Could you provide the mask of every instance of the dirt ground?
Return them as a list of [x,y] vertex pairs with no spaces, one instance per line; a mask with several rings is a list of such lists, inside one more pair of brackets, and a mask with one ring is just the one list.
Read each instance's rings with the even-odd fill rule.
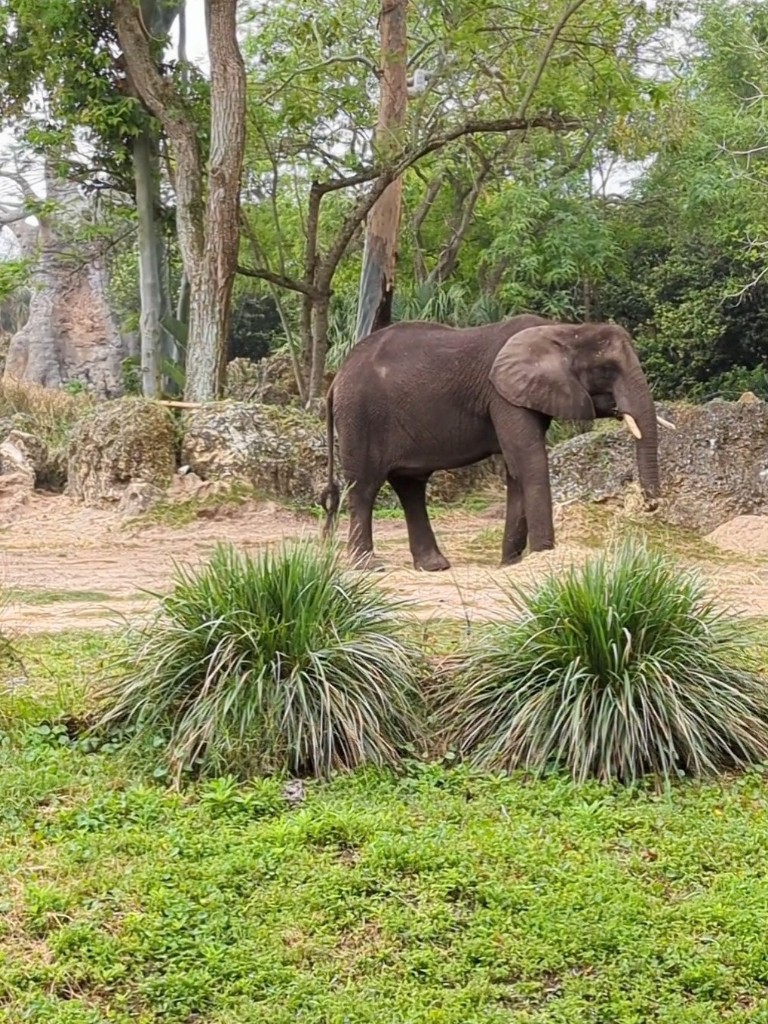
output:
[[[27,633],[112,627],[125,615],[144,615],[153,608],[153,599],[143,591],[161,591],[168,586],[175,562],[195,564],[206,558],[217,541],[228,541],[250,551],[280,539],[319,535],[319,522],[268,503],[225,506],[182,526],[150,525],[139,528],[123,523],[115,512],[85,508],[65,496],[34,493],[25,504],[0,515],[0,583],[12,597],[0,620],[5,628]],[[578,531],[571,529],[573,511],[559,510],[557,521],[558,546],[556,551],[526,556],[517,567],[497,568],[502,521],[486,514],[445,513],[434,520],[441,546],[452,562],[452,570],[432,575],[414,571],[411,567],[404,521],[379,519],[374,526],[377,550],[388,568],[379,576],[383,585],[412,602],[419,618],[484,620],[498,616],[506,605],[501,585],[510,578],[525,584],[560,566],[581,561],[595,549],[578,540]],[[716,558],[684,556],[685,563],[697,562],[705,569],[714,594],[742,614],[768,616],[768,518],[740,516],[731,535],[726,527],[720,527],[711,538]],[[750,556],[750,535],[755,537],[754,560]]]

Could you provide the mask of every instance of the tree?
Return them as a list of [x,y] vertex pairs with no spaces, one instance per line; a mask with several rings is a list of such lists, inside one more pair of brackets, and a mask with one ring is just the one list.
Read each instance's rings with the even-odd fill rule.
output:
[[625,197],[609,204],[606,221],[621,259],[596,284],[596,300],[600,314],[617,317],[633,332],[657,395],[702,400],[719,395],[734,399],[747,388],[768,398],[768,377],[765,368],[768,357],[768,222],[765,199],[768,182],[768,151],[764,150],[768,124],[764,99],[768,91],[768,22],[764,4],[746,2],[738,5],[704,4],[697,22],[688,28],[690,44],[680,56],[677,77],[656,112],[654,124],[635,125],[650,142],[648,165]]
[[240,182],[245,140],[245,72],[236,32],[236,0],[206,0],[207,32],[211,71],[210,128],[211,140],[206,192],[196,117],[170,80],[158,71],[138,11],[131,0],[114,0],[115,25],[125,61],[129,87],[163,126],[175,162],[174,179],[178,239],[190,292],[185,398],[195,401],[214,400],[221,392],[232,291],[238,255]]
[[[301,345],[294,355],[301,394],[310,402],[322,396],[328,343],[329,315],[339,271],[349,288],[352,260],[341,266],[352,246],[357,254],[363,222],[392,182],[402,178],[405,196],[414,196],[413,178],[425,177],[424,187],[440,173],[441,161],[455,159],[474,139],[491,167],[469,188],[455,236],[448,240],[442,275],[451,275],[474,221],[480,198],[498,168],[512,182],[518,171],[556,159],[567,166],[582,151],[590,154],[615,121],[643,104],[642,45],[656,33],[660,17],[621,0],[576,0],[546,11],[531,0],[513,9],[469,1],[420,11],[409,30],[408,49],[427,76],[425,89],[408,105],[400,148],[377,158],[369,128],[375,117],[371,101],[379,56],[367,5],[360,0],[344,0],[344,7],[314,7],[297,20],[293,6],[253,4],[259,35],[244,44],[250,79],[260,104],[252,113],[246,215],[259,241],[252,262],[240,271],[298,296]],[[354,336],[353,324],[343,333]]]
[[[163,389],[163,358],[174,360],[176,354],[174,340],[166,326],[171,314],[171,306],[167,280],[163,235],[159,225],[160,191],[159,147],[157,133],[150,117],[144,117],[139,130],[131,141],[137,222],[140,301],[141,371],[142,393],[147,397],[159,397]],[[156,0],[140,0],[143,21],[153,39],[166,39],[171,26],[177,17],[184,17],[184,0],[160,3]]]
[[[77,0],[67,5],[52,5],[45,0],[5,0],[0,7],[0,33],[6,58],[7,73],[0,83],[0,112],[24,139],[28,149],[58,168],[60,174],[80,183],[85,191],[99,196],[102,232],[115,214],[115,237],[123,235],[128,202],[135,202],[138,231],[138,256],[141,303],[141,354],[143,391],[151,397],[160,394],[162,357],[171,353],[171,338],[162,326],[170,311],[164,236],[165,207],[161,199],[158,165],[160,146],[155,124],[133,99],[125,95],[122,61],[116,59],[117,45],[111,5],[100,0]],[[142,19],[161,48],[171,25],[182,8],[181,0],[141,0]],[[152,51],[157,62],[162,54],[156,41]]]
[[[396,255],[402,205],[402,178],[398,177],[382,193],[369,212],[366,230],[356,334],[358,339],[390,322],[394,286]],[[375,140],[378,159],[383,160],[402,149],[402,130],[405,124],[407,95],[407,0],[383,0],[380,12],[381,52],[379,113]]]

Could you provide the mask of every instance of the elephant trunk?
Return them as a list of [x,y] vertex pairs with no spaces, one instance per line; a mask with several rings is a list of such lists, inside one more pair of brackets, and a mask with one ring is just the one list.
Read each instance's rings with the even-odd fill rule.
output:
[[638,362],[629,374],[615,386],[614,396],[619,412],[623,414],[627,413],[635,420],[641,436],[636,439],[636,456],[639,482],[647,500],[655,502],[660,493],[660,484],[658,460],[658,432],[655,405],[644,374]]

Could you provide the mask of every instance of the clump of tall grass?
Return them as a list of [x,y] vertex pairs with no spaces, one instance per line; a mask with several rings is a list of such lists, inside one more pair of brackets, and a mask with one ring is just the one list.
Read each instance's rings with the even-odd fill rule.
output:
[[0,383],[0,419],[9,420],[14,428],[33,434],[45,443],[47,451],[46,465],[37,482],[60,489],[66,479],[67,447],[73,426],[93,408],[95,399],[85,392],[73,393],[66,390],[49,388],[30,382],[5,377]]
[[167,735],[170,762],[177,777],[181,772],[250,774],[285,771],[325,777],[335,769],[368,763],[393,764],[420,737],[419,655],[403,638],[401,604],[381,591],[369,574],[345,573],[334,548],[302,542],[279,547],[254,557],[221,545],[199,572],[177,567],[172,591],[161,598],[157,615],[145,626],[128,628],[115,663],[98,691],[97,729],[128,725],[137,739]]
[[744,621],[717,609],[697,574],[682,570],[664,555],[631,541],[578,567],[552,576],[535,590],[510,592],[511,611],[523,615],[495,627],[476,640],[459,665],[442,709],[447,735],[459,753],[480,766],[497,770],[560,768],[580,782],[588,777],[629,783],[648,773],[667,778],[676,774],[702,775],[767,759],[768,755],[768,693],[755,656],[754,638]]

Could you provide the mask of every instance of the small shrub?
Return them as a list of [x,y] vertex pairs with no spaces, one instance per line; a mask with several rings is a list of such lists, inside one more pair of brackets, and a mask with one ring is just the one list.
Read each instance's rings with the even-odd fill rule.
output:
[[441,712],[457,751],[482,767],[509,770],[520,766],[538,772],[548,767],[567,769],[578,782],[589,776],[628,783],[646,773],[699,775],[764,759],[768,756],[768,700],[765,682],[757,670],[752,639],[745,622],[715,609],[697,576],[681,570],[664,556],[632,542],[579,568],[551,576],[536,592],[509,594],[523,613],[522,619],[490,629],[462,659]]
[[176,777],[183,771],[244,776],[256,772],[288,771],[326,776],[336,767],[392,763],[417,739],[419,706],[416,652],[400,639],[399,603],[382,593],[369,575],[343,573],[335,550],[302,542],[254,558],[221,545],[199,573],[177,567],[172,591],[162,598],[156,618],[145,627],[128,629],[113,667],[98,694],[99,715],[96,727],[133,725],[137,739],[168,733],[171,764]]

